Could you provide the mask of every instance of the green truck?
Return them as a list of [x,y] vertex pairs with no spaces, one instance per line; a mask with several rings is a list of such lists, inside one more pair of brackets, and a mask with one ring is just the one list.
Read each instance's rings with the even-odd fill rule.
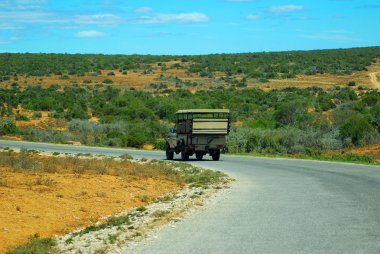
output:
[[175,154],[181,153],[181,159],[186,161],[195,154],[197,160],[202,160],[204,155],[209,154],[215,161],[219,160],[221,152],[227,149],[225,146],[226,141],[226,137],[229,133],[230,129],[230,123],[229,110],[225,109],[189,109],[187,110],[179,110],[176,114],[175,128],[171,128],[170,133],[166,139],[166,158],[169,160],[173,160]]

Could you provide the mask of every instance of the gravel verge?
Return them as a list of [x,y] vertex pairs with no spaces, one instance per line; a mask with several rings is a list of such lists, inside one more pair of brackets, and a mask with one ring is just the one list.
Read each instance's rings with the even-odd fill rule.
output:
[[140,244],[144,240],[155,237],[163,227],[168,226],[175,227],[176,223],[181,221],[204,205],[213,200],[216,196],[223,195],[223,192],[228,191],[232,179],[226,177],[221,181],[205,186],[200,187],[188,186],[175,193],[170,193],[157,199],[151,204],[146,206],[128,210],[118,214],[106,217],[92,226],[82,229],[76,231],[57,238],[57,248],[63,253],[77,254],[92,253],[119,253],[126,250],[132,249]]

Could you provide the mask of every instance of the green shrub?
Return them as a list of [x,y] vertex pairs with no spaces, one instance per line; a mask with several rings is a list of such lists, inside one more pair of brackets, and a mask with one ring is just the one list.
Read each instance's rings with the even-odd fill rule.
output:
[[156,150],[165,150],[166,148],[166,141],[164,140],[158,140],[153,143],[155,144],[153,144]]
[[33,113],[32,117],[36,119],[41,118],[42,117],[42,113],[38,111],[37,111],[33,112]]
[[23,115],[19,115],[19,114],[15,116],[15,119],[18,121],[30,121],[30,120],[27,116]]
[[355,145],[359,145],[360,143],[364,141],[364,139],[367,134],[371,134],[374,130],[373,128],[365,118],[359,115],[354,115],[346,120],[340,127],[339,129],[341,138],[344,139],[349,138],[351,139],[353,144]]
[[18,130],[14,122],[10,120],[4,120],[0,119],[0,135],[14,134],[17,133]]
[[54,240],[50,238],[46,238],[32,237],[27,243],[19,246],[12,250],[7,251],[6,254],[56,254],[60,253],[55,249],[56,244],[55,240]]
[[113,80],[109,79],[104,79],[102,82],[102,83],[107,84],[113,84]]

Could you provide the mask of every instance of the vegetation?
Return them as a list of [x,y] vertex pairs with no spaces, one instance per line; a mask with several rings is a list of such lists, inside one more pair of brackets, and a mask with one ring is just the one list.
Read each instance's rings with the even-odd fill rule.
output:
[[50,238],[41,238],[37,236],[31,238],[30,241],[25,244],[21,245],[14,249],[7,252],[5,253],[8,254],[54,254],[54,253],[58,254],[60,252],[55,249],[56,244],[55,240],[54,240]]
[[[104,215],[120,211],[121,206],[130,207],[136,207],[134,212],[126,215],[110,216],[106,220],[87,227],[71,236],[83,235],[93,231],[114,227],[128,226],[139,214],[144,213],[147,209],[144,205],[154,202],[163,195],[172,196],[174,192],[185,186],[200,186],[205,188],[228,180],[225,174],[205,169],[195,168],[188,164],[152,160],[131,161],[130,156],[95,158],[72,156],[48,156],[40,155],[36,151],[23,149],[18,153],[7,148],[0,152],[0,187],[3,192],[13,196],[3,201],[2,208],[6,214],[14,215],[14,205],[10,207],[8,202],[13,202],[18,197],[27,195],[29,201],[26,207],[22,202],[16,204],[16,211],[28,211],[28,214],[21,213],[17,215],[27,217],[34,214],[47,213],[55,215],[46,220],[40,216],[32,216],[32,224],[45,229],[44,236],[48,237],[68,230],[68,225],[72,229],[80,225],[87,225]],[[55,253],[55,241],[49,238],[42,238],[38,236],[28,239],[26,235],[20,236],[17,230],[13,230],[13,235],[7,235],[8,239],[13,236],[22,242],[28,242],[9,251],[8,253]],[[18,219],[9,221],[7,227],[20,227],[27,232],[27,235],[37,233],[36,228],[25,227],[19,222],[24,220],[17,217]],[[41,205],[41,196],[46,205],[55,202],[60,203],[59,210],[65,214],[65,219],[61,218],[63,214],[57,215],[56,206]],[[15,246],[5,242],[0,247],[7,249]],[[83,183],[96,186],[91,189]],[[69,245],[72,241],[72,237],[65,242]],[[73,219],[74,216],[80,216],[81,220]],[[105,209],[98,209],[101,203]],[[3,224],[7,222],[6,218]]]
[[[67,87],[62,91],[52,88],[30,87],[24,90],[6,89],[0,90],[0,97],[4,103],[1,107],[5,108],[3,118],[0,122],[0,130],[2,135],[19,132],[27,140],[63,143],[73,139],[89,145],[129,147],[140,147],[147,143],[156,144],[158,140],[164,138],[173,120],[174,114],[178,109],[189,108],[229,108],[232,113],[232,122],[240,121],[244,123],[243,127],[233,127],[228,142],[230,152],[288,153],[286,154],[303,153],[307,148],[320,151],[340,149],[345,147],[362,146],[379,142],[380,92],[370,90],[361,90],[356,92],[348,87],[342,88],[337,87],[328,91],[313,87],[305,89],[289,88],[282,90],[265,91],[253,89],[247,90],[226,89],[192,92],[181,89],[159,93],[152,93],[141,91],[123,91],[110,87],[101,90],[76,87]],[[17,129],[12,120],[12,112],[19,106],[29,110],[54,112],[53,117],[66,119],[69,123],[67,132],[51,130]],[[100,122],[91,122],[87,120],[91,115],[99,118]],[[163,144],[157,144],[160,148]]]
[[[0,81],[5,81],[20,75],[39,76],[60,75],[62,79],[68,79],[70,75],[84,76],[85,72],[97,76],[103,70],[118,70],[122,73],[126,73],[130,70],[142,70],[145,74],[152,73],[151,65],[157,63],[162,70],[173,69],[185,69],[189,74],[195,73],[202,77],[212,77],[215,72],[222,72],[228,76],[241,74],[251,78],[257,78],[262,82],[274,78],[291,78],[298,74],[305,74],[309,75],[326,73],[347,75],[355,71],[365,70],[374,58],[380,58],[379,46],[363,48],[328,50],[272,52],[237,54],[222,54],[191,56],[162,56],[140,55],[100,55],[88,54],[84,55],[78,54],[73,55],[65,54],[18,54],[4,53],[0,54]],[[167,66],[161,62],[176,61],[181,62]],[[114,76],[115,72],[108,72],[107,76]]]
[[[151,144],[160,149],[165,148],[163,140],[174,119],[174,114],[178,109],[191,108],[229,108],[231,112],[232,122],[241,122],[239,126],[233,127],[227,144],[231,152],[278,154],[319,153],[323,151],[362,146],[379,143],[380,119],[380,92],[362,87],[358,88],[354,81],[326,90],[315,87],[302,89],[289,87],[282,90],[265,91],[256,89],[246,89],[248,78],[255,78],[260,82],[265,82],[269,79],[293,77],[298,74],[319,74],[328,73],[344,75],[363,70],[380,56],[380,47],[333,50],[211,55],[203,56],[152,56],[37,54],[0,54],[1,63],[8,63],[0,67],[0,74],[5,81],[19,76],[80,75],[87,72],[94,76],[106,71],[108,77],[114,76],[117,68],[121,72],[142,70],[146,73],[152,73],[152,64],[163,70],[174,69],[185,69],[188,75],[213,76],[223,72],[225,79],[232,75],[242,75],[238,80],[231,80],[232,85],[228,88],[217,86],[209,90],[199,90],[191,93],[187,88],[199,85],[195,82],[182,81],[176,76],[160,76],[155,80],[163,83],[148,86],[157,89],[153,92],[130,90],[120,90],[113,87],[109,78],[103,82],[111,85],[92,84],[88,79],[84,88],[77,85],[62,87],[56,84],[43,88],[38,85],[28,86],[23,90],[15,83],[8,89],[0,89],[0,135],[21,135],[25,140],[64,143],[68,141],[77,141],[87,145],[126,147],[141,147],[145,144]],[[48,112],[51,118],[62,119],[68,123],[68,129],[64,131],[55,129],[16,128],[15,122],[41,118],[43,112]],[[17,111],[21,108],[35,112],[29,118]],[[169,89],[165,82],[176,82],[176,90]],[[95,116],[99,122],[88,121]],[[178,61],[171,65],[165,65],[169,61]]]

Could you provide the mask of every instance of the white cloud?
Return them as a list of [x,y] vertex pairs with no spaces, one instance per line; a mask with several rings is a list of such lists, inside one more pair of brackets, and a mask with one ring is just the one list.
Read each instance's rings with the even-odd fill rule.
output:
[[149,13],[153,11],[153,8],[145,6],[146,7],[142,7],[135,9],[136,14],[137,13]]
[[113,14],[96,14],[92,15],[80,15],[75,18],[74,22],[83,25],[92,25],[109,26],[113,26],[118,25],[122,23],[122,18]]
[[94,30],[89,30],[85,31],[81,31],[76,33],[75,36],[78,37],[103,37],[107,35],[106,33],[101,32]]
[[146,24],[167,23],[192,23],[207,22],[209,21],[209,17],[202,13],[193,12],[195,13],[190,13],[168,14],[161,14],[156,16],[150,17],[149,16],[141,17],[134,21],[134,23],[142,24]]
[[257,14],[249,14],[248,16],[247,14],[247,19],[250,20],[257,20],[261,18],[261,16]]
[[298,5],[282,5],[280,6],[273,6],[270,8],[270,12],[274,13],[278,13],[293,12],[300,11],[304,10],[304,6]]

